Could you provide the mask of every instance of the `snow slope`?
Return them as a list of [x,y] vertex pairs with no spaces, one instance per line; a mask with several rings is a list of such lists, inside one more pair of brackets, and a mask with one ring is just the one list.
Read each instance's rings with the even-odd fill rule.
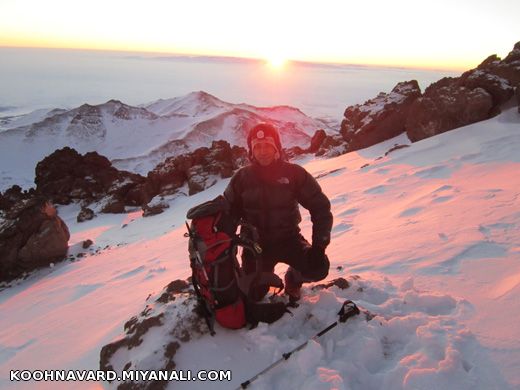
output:
[[[300,161],[317,179],[331,201],[335,221],[328,253],[332,263],[329,278],[345,277],[352,285],[346,290],[305,288],[301,306],[272,325],[262,324],[254,330],[227,331],[218,328],[216,337],[205,336],[180,347],[174,359],[178,369],[232,369],[232,382],[173,382],[169,388],[233,388],[336,319],[335,313],[344,299],[351,299],[376,316],[369,322],[361,316],[339,326],[257,381],[251,389],[520,389],[520,177],[520,116],[514,107],[492,119],[451,131],[384,155],[396,143],[409,143],[404,135],[373,147],[330,159]],[[39,271],[0,292],[0,387],[5,388],[69,388],[71,383],[12,383],[7,379],[10,369],[97,369],[101,347],[122,335],[124,322],[138,313],[172,280],[189,276],[184,223],[185,212],[192,206],[222,193],[228,180],[224,180],[208,190],[191,197],[169,199],[171,207],[162,214],[142,219],[140,210],[122,215],[103,215],[79,225],[75,221],[79,206],[59,207],[59,211],[72,231],[70,253],[84,252],[86,256]],[[127,356],[141,361],[141,367],[153,367],[159,363],[153,352],[166,342],[178,307],[171,303],[163,307],[155,305],[152,310],[164,311],[170,321],[146,334],[141,348],[129,350]],[[114,388],[116,384],[74,383],[74,388]],[[304,213],[303,234],[310,237],[311,221]],[[81,250],[80,243],[88,237],[94,241],[93,249]]]

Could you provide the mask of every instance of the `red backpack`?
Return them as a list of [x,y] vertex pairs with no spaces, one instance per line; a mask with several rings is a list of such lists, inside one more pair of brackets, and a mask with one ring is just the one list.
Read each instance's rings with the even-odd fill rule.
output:
[[286,310],[285,305],[281,303],[271,304],[258,304],[249,300],[249,291],[252,285],[259,282],[282,288],[283,284],[276,275],[260,273],[252,275],[244,275],[236,257],[238,246],[242,246],[245,250],[251,250],[257,257],[263,252],[257,243],[247,238],[237,236],[236,232],[238,225],[231,216],[229,204],[222,195],[212,200],[201,204],[189,210],[186,217],[192,220],[191,224],[186,223],[188,231],[190,264],[192,271],[192,283],[211,334],[215,335],[214,326],[215,321],[225,328],[236,329],[242,328],[248,321],[254,324],[259,321],[272,322],[281,317]]
[[235,232],[237,227],[230,216],[228,202],[221,196],[213,200],[204,203],[189,210],[186,217],[192,219],[191,226],[188,226],[190,263],[192,271],[192,283],[202,308],[211,333],[214,334],[214,321],[227,328],[236,329],[243,327],[246,323],[244,302],[238,286],[239,270],[239,265],[236,258],[236,242],[234,242]]

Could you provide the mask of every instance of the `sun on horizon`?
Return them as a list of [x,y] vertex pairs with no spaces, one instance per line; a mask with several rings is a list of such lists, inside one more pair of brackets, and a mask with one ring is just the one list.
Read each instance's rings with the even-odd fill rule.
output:
[[276,70],[280,70],[285,67],[288,61],[288,59],[283,57],[284,56],[272,56],[268,58],[267,58],[266,62],[269,67]]

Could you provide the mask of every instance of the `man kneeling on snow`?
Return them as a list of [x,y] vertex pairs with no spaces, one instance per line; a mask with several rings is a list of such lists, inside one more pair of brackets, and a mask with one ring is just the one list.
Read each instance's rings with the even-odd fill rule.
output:
[[[282,262],[290,265],[285,275],[285,291],[293,303],[300,298],[300,290],[303,282],[323,280],[327,275],[330,265],[325,250],[329,243],[333,219],[330,209],[330,202],[315,179],[302,167],[285,161],[279,135],[275,127],[269,124],[260,124],[251,129],[247,141],[251,164],[242,168],[235,173],[225,191],[223,196],[230,202],[232,214],[257,228],[262,253],[260,264],[264,272],[273,272],[276,264]],[[301,235],[299,225],[301,219],[298,204],[309,210],[313,224],[312,245]],[[255,273],[257,263],[251,251],[243,251],[242,263],[245,274]],[[268,291],[269,286],[257,286],[252,298],[259,301]]]

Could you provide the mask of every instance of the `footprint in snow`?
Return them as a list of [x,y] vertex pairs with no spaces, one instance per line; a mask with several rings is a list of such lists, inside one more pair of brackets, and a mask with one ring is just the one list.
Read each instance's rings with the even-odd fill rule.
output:
[[341,196],[337,196],[330,200],[330,203],[333,205],[338,204],[342,204],[346,202],[348,197],[345,195],[339,195]]
[[155,277],[156,274],[160,274],[166,271],[166,267],[159,267],[157,268],[153,268],[148,271],[146,276],[145,276],[144,280],[148,280],[154,277]]
[[359,211],[359,209],[355,208],[351,208],[353,209],[350,209],[343,211],[336,216],[338,217],[343,217],[358,213]]
[[434,191],[433,192],[433,193],[437,193],[440,192],[454,189],[454,187],[450,185],[444,185],[438,188]]
[[117,280],[126,279],[136,275],[144,271],[145,270],[145,266],[140,266],[132,270],[119,275],[114,278],[113,280]]
[[450,185],[444,185],[434,190],[431,194],[432,198],[431,203],[434,204],[443,203],[448,201],[454,198],[453,192],[454,193],[458,192],[460,191]]
[[333,227],[331,232],[332,234],[332,238],[334,238],[338,237],[342,235],[348,231],[352,229],[353,225],[342,221],[342,222],[338,224]]
[[422,207],[413,207],[405,210],[399,214],[399,217],[408,217],[413,216],[421,212],[424,208]]
[[454,197],[452,196],[442,196],[440,197],[436,197],[430,202],[433,203],[443,203],[448,201],[452,199]]
[[486,193],[488,194],[484,195],[483,199],[492,199],[496,197],[496,193],[497,194],[503,191],[502,189],[490,189],[486,191],[488,192]]
[[366,194],[382,194],[386,192],[388,188],[388,186],[384,185],[380,185],[368,189],[363,192]]
[[72,296],[71,295],[70,301],[75,301],[91,293],[99,288],[104,286],[104,284],[100,283],[96,283],[98,284],[81,284],[75,287]]
[[439,165],[441,166],[435,166],[420,170],[414,173],[414,177],[415,176],[426,179],[431,179],[446,178],[450,177],[453,171],[452,169],[445,166]]
[[438,233],[439,238],[443,241],[445,241],[445,242],[449,240],[447,235],[444,233]]

